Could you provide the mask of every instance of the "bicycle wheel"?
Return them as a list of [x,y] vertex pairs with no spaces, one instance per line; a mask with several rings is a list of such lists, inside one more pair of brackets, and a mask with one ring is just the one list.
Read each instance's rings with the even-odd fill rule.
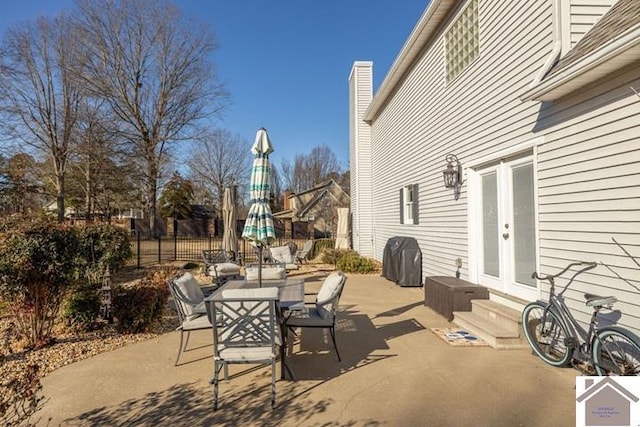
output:
[[527,305],[524,309],[522,315],[522,324],[525,336],[534,353],[547,363],[554,366],[564,366],[568,364],[572,356],[572,349],[566,346],[567,339],[570,335],[558,317],[554,312],[549,310],[545,311],[545,306],[539,302],[534,302]]
[[598,375],[614,375],[635,376],[640,375],[640,346],[635,339],[628,335],[625,331],[619,330],[606,329],[599,331],[593,342],[592,349],[592,355],[596,371]]

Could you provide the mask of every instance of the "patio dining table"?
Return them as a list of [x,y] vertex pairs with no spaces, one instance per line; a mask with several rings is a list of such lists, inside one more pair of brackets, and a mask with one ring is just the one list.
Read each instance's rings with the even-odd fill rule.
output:
[[304,279],[300,278],[288,278],[277,280],[262,280],[261,285],[257,281],[237,280],[230,280],[213,293],[205,298],[205,300],[214,300],[224,289],[249,289],[263,287],[278,287],[278,321],[282,338],[282,344],[280,348],[281,374],[281,379],[285,379],[285,370],[293,380],[293,373],[286,362],[286,351],[288,339],[288,334],[285,322],[288,313],[303,310],[305,293],[304,284]]

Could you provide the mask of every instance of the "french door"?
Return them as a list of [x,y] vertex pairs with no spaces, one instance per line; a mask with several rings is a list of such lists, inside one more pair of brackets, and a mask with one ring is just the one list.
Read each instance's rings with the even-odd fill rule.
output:
[[531,301],[537,297],[536,281],[530,277],[536,266],[536,249],[534,172],[532,155],[513,159],[502,160],[494,165],[477,170],[476,178],[479,206],[476,205],[478,257],[477,265],[479,282],[496,290]]

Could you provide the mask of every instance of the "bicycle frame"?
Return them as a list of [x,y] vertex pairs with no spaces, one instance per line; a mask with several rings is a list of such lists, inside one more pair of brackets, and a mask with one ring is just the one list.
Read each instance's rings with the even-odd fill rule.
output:
[[576,272],[570,279],[560,292],[556,294],[554,278],[562,274],[571,267],[577,265],[582,265],[585,263],[573,263],[555,276],[548,276],[544,278],[537,277],[541,280],[547,280],[550,284],[549,298],[548,301],[542,301],[545,305],[545,309],[542,318],[543,325],[545,324],[548,311],[553,311],[557,316],[571,335],[567,338],[564,344],[573,351],[575,356],[576,349],[582,361],[591,360],[591,348],[593,341],[599,330],[597,315],[600,309],[594,309],[589,324],[589,328],[585,331],[572,314],[570,310],[565,303],[562,296],[571,284],[576,276],[595,267],[596,263],[591,263]]

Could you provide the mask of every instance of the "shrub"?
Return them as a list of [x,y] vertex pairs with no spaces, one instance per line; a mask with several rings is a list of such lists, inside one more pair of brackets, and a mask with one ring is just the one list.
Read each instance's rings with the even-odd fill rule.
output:
[[112,273],[116,272],[126,265],[127,261],[133,256],[128,233],[120,228],[104,223],[99,224],[90,224],[79,229],[79,236],[80,242],[79,253],[82,264],[85,270],[85,274],[91,283],[99,284],[107,266]]
[[101,302],[98,288],[92,284],[88,283],[78,287],[63,304],[62,312],[62,316],[68,326],[81,330],[91,330],[96,324],[100,314]]
[[329,249],[325,249],[323,253],[322,254],[321,259],[322,263],[329,264],[336,264],[339,259],[344,256],[346,252],[343,250],[337,250],[333,248]]
[[169,291],[165,281],[175,273],[175,269],[171,270],[159,270],[151,273],[136,283],[127,286],[119,285],[114,288],[112,306],[117,330],[122,333],[138,333],[147,331],[156,322],[162,317],[169,295]]
[[187,262],[183,267],[183,269],[187,270],[191,270],[196,269],[201,266],[200,265],[200,264],[193,262]]
[[311,259],[315,258],[326,250],[333,249],[335,246],[335,239],[331,238],[325,238],[321,239],[317,239],[314,241],[314,245],[309,257]]
[[365,274],[373,272],[376,270],[376,266],[374,262],[370,259],[362,257],[355,251],[347,251],[338,259],[337,264],[337,268],[345,272]]
[[18,224],[11,228],[6,228],[0,235],[0,294],[9,304],[10,313],[15,317],[17,332],[26,340],[29,347],[40,347],[48,344],[52,338],[52,329],[64,297],[75,283],[78,276],[77,264],[79,240],[75,229],[47,221],[40,221],[32,223]]

